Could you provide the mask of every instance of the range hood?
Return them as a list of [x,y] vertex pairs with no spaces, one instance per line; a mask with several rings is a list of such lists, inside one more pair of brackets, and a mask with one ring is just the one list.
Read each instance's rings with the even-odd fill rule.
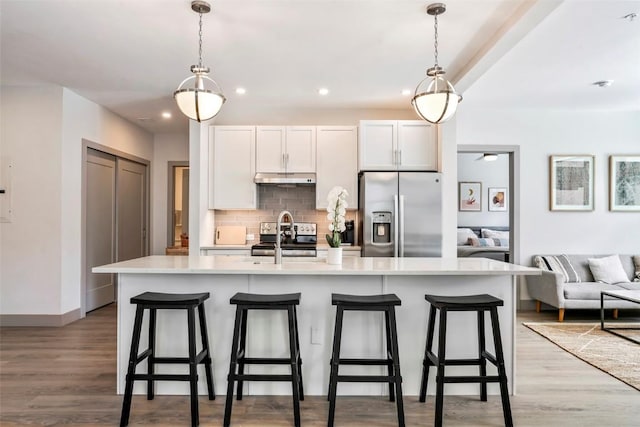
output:
[[257,173],[253,181],[257,184],[266,184],[276,185],[287,184],[308,185],[312,185],[316,183],[316,173]]

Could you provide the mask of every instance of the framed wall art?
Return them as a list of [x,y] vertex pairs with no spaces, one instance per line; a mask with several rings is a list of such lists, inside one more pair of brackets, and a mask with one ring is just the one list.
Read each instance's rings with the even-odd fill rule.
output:
[[488,190],[488,210],[493,211],[502,212],[507,211],[507,188],[500,188],[490,187]]
[[609,209],[612,211],[640,211],[640,155],[612,156],[609,157]]
[[594,208],[594,166],[595,160],[593,155],[551,155],[550,160],[550,211],[592,211]]
[[479,182],[459,182],[459,211],[481,211],[481,196],[482,184]]

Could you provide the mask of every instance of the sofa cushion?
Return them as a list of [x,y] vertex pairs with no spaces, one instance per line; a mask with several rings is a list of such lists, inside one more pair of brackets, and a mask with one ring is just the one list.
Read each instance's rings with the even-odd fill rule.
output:
[[565,299],[592,300],[599,300],[600,298],[601,291],[612,290],[621,290],[621,286],[597,282],[583,282],[581,283],[566,283],[563,288],[563,291]]
[[458,228],[457,231],[457,244],[458,246],[467,245],[468,243],[469,238],[477,238],[478,236],[469,228]]
[[485,228],[481,229],[481,237],[484,238],[491,238],[506,239],[508,240],[510,236],[509,237],[510,232],[508,231],[503,231],[488,229],[483,229]]
[[560,273],[563,275],[565,283],[572,283],[581,282],[582,278],[579,276],[567,255],[563,255],[553,256],[550,255],[546,256],[537,256],[534,258],[534,262],[537,267],[545,270]]
[[591,271],[595,280],[599,282],[613,284],[613,283],[628,282],[629,280],[618,255],[612,255],[612,256],[597,258],[589,258],[588,261]]
[[615,285],[622,289],[629,290],[635,290],[640,291],[640,282],[621,282],[623,283],[618,283]]

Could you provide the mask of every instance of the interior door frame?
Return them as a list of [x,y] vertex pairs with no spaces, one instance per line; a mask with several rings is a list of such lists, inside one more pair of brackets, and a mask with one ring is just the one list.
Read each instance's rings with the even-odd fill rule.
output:
[[145,179],[145,214],[146,236],[144,248],[145,254],[149,255],[150,247],[150,238],[151,234],[150,225],[150,169],[151,161],[104,145],[82,138],[81,186],[81,259],[80,314],[81,319],[86,316],[86,294],[87,278],[85,266],[86,262],[86,241],[87,219],[86,205],[87,199],[87,170],[86,166],[88,149],[92,149],[121,158],[138,163],[142,164],[146,166]]
[[167,246],[174,246],[174,243],[172,239],[174,232],[174,215],[175,193],[175,184],[174,167],[189,167],[189,161],[169,161],[167,172],[168,182],[167,186],[168,190],[167,197]]

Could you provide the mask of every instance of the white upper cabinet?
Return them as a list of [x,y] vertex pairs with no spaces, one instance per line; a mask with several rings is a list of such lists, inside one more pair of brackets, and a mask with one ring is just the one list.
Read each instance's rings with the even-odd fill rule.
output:
[[300,172],[311,173],[315,172],[316,160],[316,126],[257,126],[256,131],[256,172],[263,173],[285,173]]
[[358,130],[356,126],[317,126],[316,179],[316,209],[327,209],[327,193],[335,186],[341,186],[346,189],[349,195],[347,199],[348,209],[357,209],[357,147],[358,141],[357,136]]
[[388,120],[373,120],[369,121],[361,121],[358,146],[358,163],[360,171],[373,170],[393,170],[436,171],[438,166],[438,149],[436,127],[428,122],[419,120],[406,120],[402,121]]
[[254,126],[211,126],[210,131],[210,141],[209,148],[211,168],[209,172],[210,183],[209,188],[209,209],[257,209],[257,190],[254,181],[255,171],[255,159],[256,135]]

